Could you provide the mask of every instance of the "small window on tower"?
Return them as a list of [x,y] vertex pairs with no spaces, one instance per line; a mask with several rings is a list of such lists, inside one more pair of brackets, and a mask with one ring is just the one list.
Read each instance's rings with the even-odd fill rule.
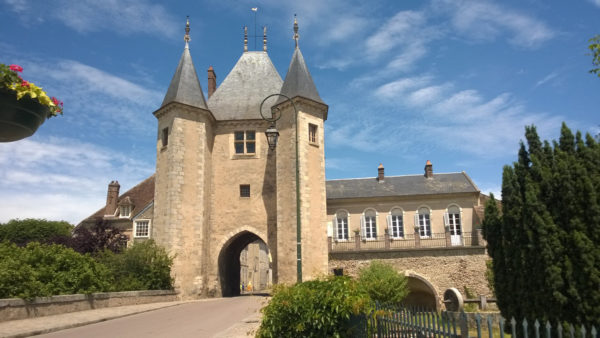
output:
[[240,185],[240,197],[250,197],[250,185]]
[[318,141],[317,136],[318,125],[312,124],[309,123],[309,143],[314,144],[318,144],[317,141]]
[[168,135],[169,137],[168,131],[168,127],[162,129],[162,146],[165,147],[167,146],[168,142]]

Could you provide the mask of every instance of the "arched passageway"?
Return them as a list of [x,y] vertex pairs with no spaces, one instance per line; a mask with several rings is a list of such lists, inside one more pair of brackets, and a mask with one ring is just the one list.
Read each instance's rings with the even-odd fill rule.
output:
[[438,297],[432,285],[421,277],[417,276],[407,276],[407,285],[410,291],[404,302],[407,306],[412,307],[416,307],[428,309],[433,310],[438,310]]
[[248,244],[258,241],[264,244],[264,241],[257,235],[249,231],[242,231],[234,236],[224,244],[219,254],[218,262],[219,268],[219,279],[223,297],[230,297],[240,295],[240,287],[241,283],[240,276],[241,265],[240,260],[240,254]]

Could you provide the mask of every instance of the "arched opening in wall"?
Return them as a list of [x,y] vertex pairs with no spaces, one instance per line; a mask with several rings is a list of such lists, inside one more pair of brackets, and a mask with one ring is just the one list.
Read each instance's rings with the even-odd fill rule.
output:
[[218,262],[219,266],[219,279],[223,297],[227,297],[238,296],[242,293],[254,292],[260,292],[270,286],[271,276],[271,272],[268,247],[264,241],[254,233],[247,231],[243,231],[234,236],[225,243],[219,254]]
[[413,307],[417,307],[438,311],[438,297],[432,285],[427,281],[421,277],[417,276],[407,276],[407,285],[409,289],[409,293],[404,302],[406,306]]

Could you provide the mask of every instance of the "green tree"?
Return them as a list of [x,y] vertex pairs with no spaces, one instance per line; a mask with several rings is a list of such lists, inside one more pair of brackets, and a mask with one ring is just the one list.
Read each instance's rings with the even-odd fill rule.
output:
[[596,35],[596,36],[590,39],[589,41],[590,45],[588,47],[592,54],[593,60],[592,58],[592,63],[595,68],[591,69],[589,73],[594,73],[600,77],[600,35]]
[[58,237],[70,236],[74,226],[64,221],[50,221],[43,219],[30,219],[14,219],[4,224],[0,224],[0,241],[9,241],[18,245],[23,246],[32,241],[43,242],[48,242]]
[[406,277],[398,272],[393,266],[377,261],[372,261],[368,266],[360,270],[358,280],[359,285],[370,297],[373,301],[377,301],[381,304],[400,305],[409,292]]
[[574,323],[594,323],[600,315],[600,309],[597,305],[600,300],[600,250],[596,244],[600,237],[600,209],[598,193],[600,189],[600,149],[592,136],[586,135],[585,140],[579,132],[574,135],[563,122],[559,141],[552,144],[548,142],[541,143],[534,126],[526,126],[527,147],[521,143],[518,159],[513,165],[504,167],[502,190],[502,215],[493,196],[488,202],[485,209],[484,234],[488,242],[488,251],[493,261],[494,287],[501,311],[505,317],[564,320]]
[[174,259],[168,255],[165,249],[159,246],[152,240],[148,240],[140,243],[136,243],[131,247],[120,253],[115,253],[107,249],[97,255],[98,260],[109,268],[114,278],[113,291],[147,290],[168,290],[173,288],[173,280],[171,276],[171,267]]
[[48,245],[32,242],[23,247],[19,247],[13,243],[0,243],[0,294],[0,298],[9,298],[18,297],[27,299],[39,296],[49,296],[61,294],[91,293],[109,291],[112,283],[112,277],[108,269],[88,255],[83,255],[61,245]]

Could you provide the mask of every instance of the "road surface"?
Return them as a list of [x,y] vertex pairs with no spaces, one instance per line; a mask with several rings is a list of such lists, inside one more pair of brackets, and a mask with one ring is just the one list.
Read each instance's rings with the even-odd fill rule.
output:
[[246,332],[231,333],[236,331],[231,329],[242,322],[246,318],[256,315],[260,308],[266,304],[266,298],[257,296],[243,296],[239,297],[211,299],[206,301],[189,303],[124,317],[90,325],[55,332],[39,336],[44,337],[78,338],[83,337],[89,338],[102,337],[214,337],[246,337]]

